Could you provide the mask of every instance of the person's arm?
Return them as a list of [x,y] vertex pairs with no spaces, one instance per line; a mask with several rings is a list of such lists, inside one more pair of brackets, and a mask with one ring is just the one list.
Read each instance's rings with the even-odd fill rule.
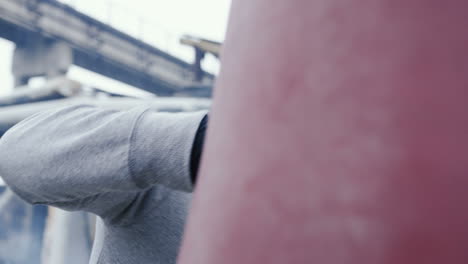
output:
[[202,112],[190,113],[157,113],[148,109],[138,108],[127,111],[104,110],[90,106],[74,106],[37,114],[21,122],[7,132],[0,141],[0,174],[11,188],[26,201],[35,204],[47,204],[70,210],[85,210],[101,215],[116,214],[140,198],[138,194],[156,184],[160,184],[176,190],[191,191],[190,162],[192,145],[201,120],[207,114]]
[[203,119],[202,119],[195,135],[195,136],[192,148],[190,160],[190,174],[193,186],[194,185],[195,185],[197,181],[200,162],[201,162],[201,158],[204,146],[205,136],[208,124],[208,115],[205,115]]

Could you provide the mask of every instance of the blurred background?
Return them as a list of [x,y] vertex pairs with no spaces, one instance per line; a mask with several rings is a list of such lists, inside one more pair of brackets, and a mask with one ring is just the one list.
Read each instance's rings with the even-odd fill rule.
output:
[[[125,109],[145,105],[157,111],[179,112],[206,109],[210,107],[214,81],[219,71],[219,55],[226,29],[230,0],[132,0],[0,0],[0,136],[12,126],[30,115],[42,110],[78,103],[86,103],[114,109]],[[93,241],[95,218],[91,215],[79,212],[72,213],[42,206],[29,206],[13,194],[3,182],[0,174],[0,264],[38,264],[87,263]]]

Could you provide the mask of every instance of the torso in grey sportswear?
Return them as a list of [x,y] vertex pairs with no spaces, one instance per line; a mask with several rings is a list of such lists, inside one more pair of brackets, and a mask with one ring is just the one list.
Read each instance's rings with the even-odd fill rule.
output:
[[127,111],[117,111],[105,110],[90,106],[75,106],[39,113],[21,122],[7,132],[0,141],[0,173],[9,187],[22,198],[31,203],[51,205],[67,210],[82,210],[97,214],[101,219],[90,263],[108,264],[135,264],[158,263],[164,264],[175,263],[181,240],[192,187],[189,173],[190,155],[196,131],[205,112],[187,113],[157,113],[148,109],[138,108]]

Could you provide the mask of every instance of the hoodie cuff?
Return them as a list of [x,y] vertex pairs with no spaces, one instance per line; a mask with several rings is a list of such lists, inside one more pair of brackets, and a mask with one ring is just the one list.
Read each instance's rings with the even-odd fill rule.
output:
[[130,139],[129,160],[129,167],[130,173],[137,187],[145,189],[157,184],[163,185],[172,189],[190,192],[193,190],[193,186],[190,173],[190,161],[193,143],[196,133],[201,121],[208,112],[170,113],[153,112],[149,110],[143,113],[137,121],[134,128]]

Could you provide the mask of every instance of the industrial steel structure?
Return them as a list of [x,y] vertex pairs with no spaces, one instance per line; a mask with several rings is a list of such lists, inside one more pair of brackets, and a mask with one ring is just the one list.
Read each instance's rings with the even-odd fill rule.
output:
[[13,73],[15,77],[16,86],[24,85],[30,77],[39,76],[54,77],[65,73],[72,64],[79,66],[130,85],[161,95],[169,96],[183,91],[187,88],[201,87],[203,89],[210,89],[213,83],[214,76],[198,69],[199,65],[193,65],[168,54],[159,49],[114,28],[78,11],[67,5],[54,0],[0,0],[0,37],[7,39],[15,43],[16,47],[13,59]]

